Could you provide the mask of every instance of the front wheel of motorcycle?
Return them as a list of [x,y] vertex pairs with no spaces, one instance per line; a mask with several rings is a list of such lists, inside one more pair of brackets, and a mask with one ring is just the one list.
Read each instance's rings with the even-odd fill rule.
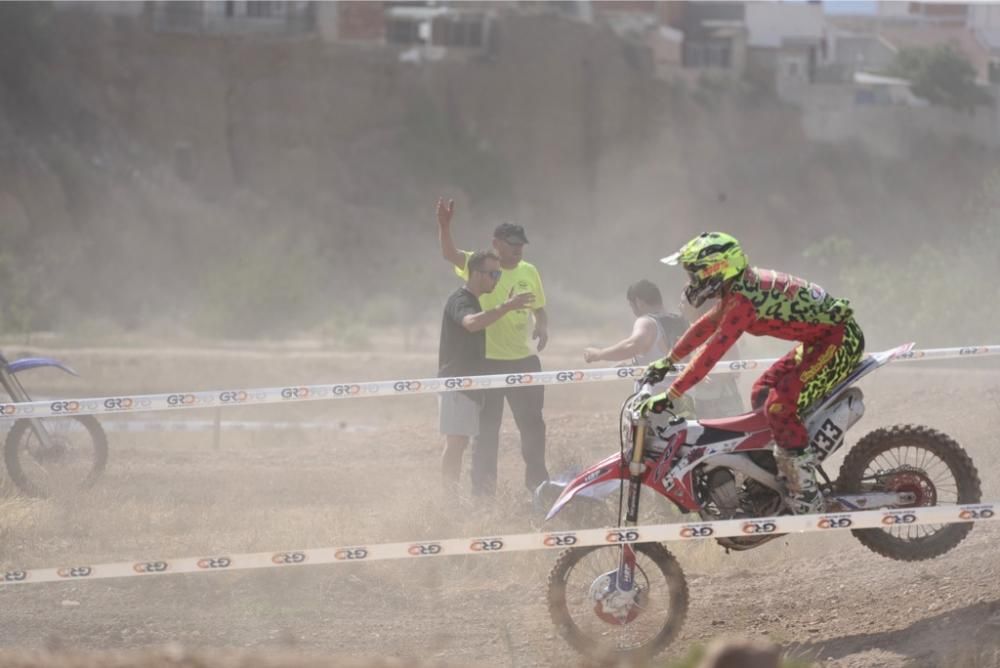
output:
[[[876,430],[863,437],[851,450],[842,464],[836,485],[842,493],[895,492],[909,492],[915,494],[916,502],[907,507],[978,503],[981,498],[981,485],[977,469],[970,458],[957,442],[945,434],[926,427],[914,425],[899,425]],[[918,561],[940,556],[957,546],[973,528],[972,522],[955,524],[894,526],[883,529],[860,529],[851,531],[855,537],[873,552],[892,559],[904,561]]]
[[568,549],[560,555],[548,578],[548,605],[551,618],[559,632],[573,648],[595,660],[630,661],[650,658],[660,652],[675,639],[683,624],[688,609],[688,591],[683,573],[675,558],[661,543],[641,543],[634,545],[636,553],[635,590],[634,601],[626,615],[618,618],[608,613],[600,599],[609,579],[616,574],[622,549],[620,545],[595,546]]
[[[4,457],[9,476],[16,486],[27,496],[46,497],[57,495],[70,495],[94,484],[106,467],[108,455],[107,437],[99,422],[92,415],[70,417],[17,419],[5,440]],[[32,426],[32,422],[45,431],[44,440]]]

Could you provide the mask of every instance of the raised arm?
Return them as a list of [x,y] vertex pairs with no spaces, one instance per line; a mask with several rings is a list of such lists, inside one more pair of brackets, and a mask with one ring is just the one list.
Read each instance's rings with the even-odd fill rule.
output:
[[451,233],[451,223],[454,211],[454,200],[450,199],[446,201],[440,197],[437,202],[437,213],[439,244],[443,258],[459,269],[465,269],[466,257],[455,245]]

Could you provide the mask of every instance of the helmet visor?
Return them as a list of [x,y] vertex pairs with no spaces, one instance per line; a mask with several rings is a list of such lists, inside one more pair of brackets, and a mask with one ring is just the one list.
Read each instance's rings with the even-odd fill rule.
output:
[[680,250],[670,255],[662,258],[661,257],[660,262],[670,266],[676,266],[679,264],[680,254]]

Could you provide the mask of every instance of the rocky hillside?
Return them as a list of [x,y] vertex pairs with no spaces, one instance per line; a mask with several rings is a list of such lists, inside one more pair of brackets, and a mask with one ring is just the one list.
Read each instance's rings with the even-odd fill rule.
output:
[[[884,256],[907,255],[923,239],[939,239],[981,187],[990,156],[975,146],[944,145],[921,137],[909,159],[891,162],[871,156],[862,146],[818,146],[804,141],[797,111],[744,84],[670,84],[653,79],[646,52],[607,29],[556,16],[512,14],[500,18],[497,43],[489,52],[431,63],[406,63],[391,48],[325,43],[318,39],[155,34],[146,20],[112,22],[88,14],[84,8],[57,11],[44,4],[3,3],[0,11],[0,329],[135,328],[232,336],[280,335],[301,328],[360,321],[375,325],[416,318],[437,310],[450,278],[435,249],[433,203],[440,192],[459,200],[458,239],[463,246],[483,245],[497,221],[516,218],[530,231],[529,258],[541,265],[556,315],[577,325],[619,300],[626,284],[646,274],[673,292],[680,285],[654,261],[692,234],[713,227],[741,235],[756,261],[804,272],[817,266],[802,251],[832,236],[867,246],[892,242]],[[841,277],[828,266],[823,279],[836,285]]]

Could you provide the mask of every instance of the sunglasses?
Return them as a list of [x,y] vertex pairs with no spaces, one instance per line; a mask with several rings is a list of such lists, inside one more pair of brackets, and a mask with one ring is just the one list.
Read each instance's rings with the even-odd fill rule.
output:
[[498,280],[502,274],[502,270],[485,271],[483,270],[472,270],[480,273],[485,274],[494,280]]

